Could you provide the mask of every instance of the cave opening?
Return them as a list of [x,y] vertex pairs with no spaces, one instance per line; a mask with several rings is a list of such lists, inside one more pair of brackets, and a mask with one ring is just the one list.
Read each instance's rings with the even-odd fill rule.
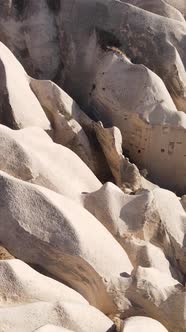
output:
[[26,5],[26,0],[13,0],[13,5],[16,10],[20,16],[21,15],[22,15],[25,9]]
[[102,49],[106,51],[108,48],[109,47],[113,47],[118,48],[122,46],[121,43],[117,37],[111,32],[103,30],[96,28],[96,32],[98,41]]
[[54,12],[58,12],[60,9],[60,0],[46,0],[47,3],[49,8],[50,8],[50,10]]

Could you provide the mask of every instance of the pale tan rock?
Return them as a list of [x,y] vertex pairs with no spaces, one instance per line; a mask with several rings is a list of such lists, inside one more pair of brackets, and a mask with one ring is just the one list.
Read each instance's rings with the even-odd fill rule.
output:
[[[1,8],[1,33],[0,37],[22,61],[34,77],[49,78],[63,84],[64,89],[79,103],[82,108],[97,116],[97,120],[102,120],[104,124],[119,126],[125,141],[125,149],[129,151],[130,158],[140,169],[147,168],[151,181],[181,194],[185,194],[185,154],[185,115],[177,110],[186,112],[185,40],[186,24],[173,18],[174,6],[184,14],[185,4],[183,0],[153,1],[138,0],[138,4],[143,3],[142,8],[133,5],[122,1],[89,1],[89,3],[76,0],[75,8],[73,0],[56,1],[52,11],[43,0],[38,3],[28,2],[24,4],[19,20],[14,9],[7,15],[7,2],[3,1]],[[122,51],[133,62],[141,65],[123,64]],[[86,13],[86,19],[81,22],[76,20],[81,14],[83,9]],[[114,50],[110,60],[105,62],[108,57],[108,47]],[[148,68],[155,72],[162,80],[158,79]],[[42,49],[38,41],[42,39]],[[109,108],[113,113],[108,116]],[[169,162],[169,169],[164,167]],[[68,23],[71,16],[71,24]],[[174,169],[178,170],[175,175]]]
[[54,143],[48,135],[40,128],[27,128],[15,131],[4,126],[0,125],[0,169],[16,177],[26,181],[41,185],[78,201],[82,192],[91,192],[100,188],[101,184],[96,177],[77,155],[65,147]]
[[134,164],[130,163],[128,159],[123,156],[122,149],[122,137],[120,131],[117,127],[109,128],[104,128],[101,122],[99,122],[94,124],[94,126],[98,140],[102,148],[114,177],[117,185],[124,190],[127,188],[131,189],[132,191],[136,191],[141,188],[142,184],[141,183],[141,177],[140,173],[138,169]]
[[[111,126],[117,126],[121,131],[123,138],[123,147],[128,153],[131,160],[136,163],[139,169],[147,168],[149,179],[160,185],[173,190],[184,193],[185,189],[184,174],[185,170],[184,163],[184,151],[186,123],[186,118],[184,113],[178,112],[165,86],[159,77],[142,65],[134,65],[123,55],[119,55],[109,51],[102,59],[99,65],[95,81],[95,88],[92,94],[92,99],[93,103],[104,123],[109,122]],[[169,163],[169,168],[165,167],[166,163]],[[180,169],[175,174],[175,168]]]
[[[18,258],[42,268],[59,280],[63,281],[82,295],[93,305],[99,308],[105,313],[109,313],[117,311],[117,304],[113,303],[114,299],[109,291],[109,284],[111,280],[119,278],[121,273],[126,273],[130,274],[132,270],[132,265],[126,253],[118,243],[100,222],[87,211],[78,204],[64,196],[58,194],[43,187],[30,184],[12,177],[3,172],[0,172],[0,184],[1,188],[0,203],[0,218],[3,222],[0,225],[0,240],[5,247]],[[7,229],[9,230],[7,237]]]
[[0,306],[13,306],[21,304],[32,303],[40,301],[46,302],[67,301],[75,302],[80,303],[87,303],[85,299],[79,294],[72,289],[60,283],[37,272],[22,261],[15,259],[5,260],[0,261],[0,282],[1,286],[0,291]]
[[55,142],[63,145],[69,148],[77,154],[88,166],[100,180],[104,182],[111,178],[111,174],[102,150],[97,140],[93,121],[81,110],[76,102],[63,90],[57,85],[51,81],[43,80],[36,80],[30,77],[30,85],[51,122],[53,128],[52,137]]
[[85,332],[89,331],[94,332],[104,332],[110,329],[112,331],[113,322],[102,313],[98,310],[92,306],[69,302],[61,302],[56,303],[40,302],[17,306],[13,306],[5,308],[0,308],[0,327],[2,331],[11,332],[18,332],[16,331],[25,332],[32,332],[47,324],[51,325],[55,325],[66,328],[66,329],[78,332]]
[[185,243],[186,221],[186,213],[180,202],[179,198],[173,193],[169,191],[160,189],[154,189],[153,192],[154,198],[156,203],[156,207],[159,214],[159,217],[161,222],[159,231],[159,235],[157,239],[163,239],[162,246],[167,255],[171,259],[176,261],[180,270],[185,274],[186,273],[185,254]]
[[[88,3],[76,0],[76,6],[72,11],[74,0],[62,1],[56,0],[53,6],[48,2],[42,0],[38,3],[28,2],[20,5],[20,10],[16,8],[16,1],[7,7],[7,1],[2,1],[1,8],[1,40],[7,44],[24,63],[30,74],[35,77],[62,81],[65,88],[76,100],[87,106],[87,99],[95,84],[94,80],[96,67],[100,60],[97,56],[97,46],[118,46],[135,62],[144,64],[159,75],[163,80],[171,93],[180,109],[185,110],[185,76],[184,37],[186,26],[181,13],[185,16],[185,0],[152,1],[138,0],[118,1],[106,1],[100,0],[96,3],[92,0]],[[83,9],[86,13],[87,20],[77,22],[76,19]],[[73,18],[70,26],[69,17]],[[96,26],[96,37],[94,35]],[[184,66],[180,65],[182,61]],[[71,38],[67,38],[70,34]]]
[[0,42],[0,71],[1,75],[0,92],[0,122],[6,125],[16,129],[32,126],[37,126],[42,128],[46,130],[50,130],[50,124],[44,112],[37,99],[33,93],[30,88],[28,79],[26,73],[21,65],[8,48]]
[[[170,191],[156,188],[151,191],[145,190],[139,191],[137,195],[129,195],[124,193],[112,183],[107,183],[99,190],[93,193],[82,195],[82,205],[95,216],[112,234],[122,246],[125,250],[134,266],[140,265],[158,268],[162,271],[174,276],[178,280],[183,281],[183,274],[185,274],[185,245],[184,240],[186,227],[186,215],[178,197]],[[155,246],[158,246],[157,251]]]
[[148,331],[155,332],[168,332],[168,331],[162,324],[157,321],[147,317],[138,316],[136,317],[132,317],[124,321],[124,326],[122,332],[136,332],[137,330],[141,332],[150,332]]
[[127,292],[127,296],[131,301],[135,303],[135,313],[140,316],[144,314],[152,318],[157,320],[161,323],[167,328],[169,332],[178,331],[180,332],[185,331],[186,325],[186,321],[184,309],[185,305],[186,294],[184,286],[179,283],[174,279],[166,274],[158,271],[157,269],[151,268],[146,268],[138,267],[132,274],[132,282]]
[[[93,129],[93,121],[83,112],[75,101],[62,89],[58,85],[51,81],[47,80],[37,80],[29,76],[30,85],[34,93],[37,97],[40,103],[48,114],[49,116],[53,114],[53,118],[58,113],[64,116],[68,120],[73,119],[80,124],[80,126],[86,129],[86,131]],[[57,131],[56,136],[60,135],[60,132]],[[60,127],[60,123],[56,123],[56,127],[57,125]],[[63,136],[61,139],[65,139]]]
[[85,128],[92,126],[92,121],[83,113],[75,102],[61,89],[57,85],[50,81],[39,80],[35,80],[30,77],[30,84],[39,101],[40,102],[52,124],[53,130],[53,138],[55,142],[66,146],[78,154],[81,159],[86,163],[93,172],[96,172],[96,160],[94,154],[94,150],[81,124],[82,123]]
[[[145,1],[147,0],[126,0],[125,2],[136,6],[145,10],[164,17],[180,21],[180,22],[184,22],[184,18],[182,14],[181,14],[179,2],[180,1],[180,3],[181,5],[181,1],[184,2],[179,0],[177,5],[176,7],[176,0],[151,0]],[[184,6],[185,5],[182,5],[182,9]]]
[[116,186],[112,183],[105,183],[98,191],[88,194],[82,194],[82,202],[85,208],[91,212],[97,219],[101,221],[104,225],[114,236],[123,237],[128,234],[133,235],[142,239],[149,240],[150,234],[146,234],[143,228],[146,222],[146,220],[151,213],[152,212],[151,207],[153,200],[153,194],[148,191],[144,191],[136,195],[129,195],[124,193]]
[[186,212],[186,195],[183,195],[180,200],[180,202],[182,205],[182,206]]
[[164,1],[174,7],[178,10],[186,17],[186,12],[185,1],[183,0],[164,0]]
[[[120,241],[121,245],[123,246],[129,257],[134,267],[137,268],[138,266],[147,267],[151,267],[155,268],[161,272],[168,274],[171,277],[183,282],[184,279],[182,274],[179,271],[179,269],[174,268],[166,257],[164,252],[163,249],[147,241],[141,240],[132,236],[129,235],[127,238],[127,236],[122,240],[124,241]],[[119,237],[118,240],[119,242]]]
[[73,331],[62,327],[58,327],[53,325],[48,325],[50,324],[46,325],[36,330],[33,331],[38,332],[73,332]]

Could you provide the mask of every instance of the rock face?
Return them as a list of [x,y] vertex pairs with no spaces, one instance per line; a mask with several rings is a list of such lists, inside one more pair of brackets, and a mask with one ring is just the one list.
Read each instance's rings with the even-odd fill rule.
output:
[[[10,332],[20,331],[21,332],[25,331],[26,332],[37,331],[40,327],[48,324],[66,327],[67,331],[72,330],[79,332],[93,331],[98,332],[104,332],[108,330],[112,331],[112,321],[96,309],[90,306],[81,304],[66,302],[49,303],[45,302],[37,302],[32,304],[27,304],[23,306],[12,307],[6,308],[1,308],[0,311],[1,326],[5,331]],[[40,331],[45,331],[44,329]]]
[[1,306],[13,306],[25,303],[32,303],[40,301],[46,302],[69,301],[80,303],[86,303],[86,300],[79,294],[70,288],[56,281],[42,275],[34,270],[26,264],[19,260],[13,259],[7,261],[5,260],[0,261],[0,281],[1,285],[0,294],[0,302]]
[[0,0],[0,245],[0,332],[62,331],[67,332],[186,332],[186,317],[185,313],[186,295],[185,283],[186,277],[186,138],[186,7],[185,0],[42,0],[38,1]]
[[21,65],[6,46],[0,43],[0,73],[1,77],[0,92],[0,121],[1,123],[10,127],[16,129],[22,128],[30,126],[37,126],[42,128],[46,130],[50,130],[50,124],[42,108],[37,99],[30,88],[29,84],[29,80],[26,73]]
[[[128,296],[131,301],[135,301],[136,307],[139,305],[138,310],[138,315],[145,314],[159,321],[170,331],[184,331],[186,327],[185,315],[184,311],[185,301],[186,295],[185,288],[175,280],[167,276],[167,274],[159,272],[159,271],[153,268],[146,268],[138,267],[132,274],[133,280],[128,290]],[[170,309],[174,305],[174,310]]]
[[141,265],[145,267],[154,267],[171,274],[177,279],[183,278],[175,271],[175,268],[185,274],[185,241],[184,243],[186,220],[186,214],[178,198],[171,192],[158,188],[153,189],[152,191],[144,190],[133,196],[125,194],[111,183],[107,183],[99,191],[89,194],[84,194],[82,197],[84,207],[92,213],[112,234],[124,248],[134,266]]
[[26,128],[19,131],[12,130],[4,126],[0,125],[0,169],[20,179],[44,186],[57,192],[74,199],[78,200],[82,192],[90,192],[100,188],[101,184],[96,177],[77,155],[65,147],[60,145],[54,144],[50,137],[40,128]]
[[[130,274],[132,270],[132,265],[127,255],[106,229],[89,213],[74,202],[61,195],[59,195],[42,187],[32,185],[9,176],[5,173],[1,172],[0,182],[1,188],[1,204],[0,215],[3,221],[0,225],[2,243],[17,257],[23,260],[41,267],[60,280],[65,282],[73,288],[80,292],[90,303],[100,308],[107,313],[111,313],[115,306],[111,295],[107,292],[107,288],[111,279],[119,277],[121,273],[125,272]],[[7,224],[11,231],[9,236],[5,236]],[[104,247],[101,245],[104,237]],[[92,237],[88,238],[91,231]],[[80,280],[84,280],[83,284]],[[24,195],[24,202],[22,198]],[[98,254],[102,252],[101,256]]]
[[53,126],[53,132],[54,130],[53,138],[56,143],[62,144],[70,148],[81,157],[81,158],[92,170],[92,171],[96,172],[96,160],[94,156],[94,150],[83,128],[85,126],[86,128],[92,126],[92,121],[82,112],[78,106],[64,91],[60,89],[57,85],[50,81],[46,81],[38,80],[31,79],[31,86],[33,90],[36,95],[49,118]]
[[71,330],[67,329],[60,327],[59,327],[52,325],[47,324],[47,325],[44,326],[34,331],[41,332],[74,332]]
[[128,188],[132,190],[132,191],[136,191],[142,187],[142,181],[140,173],[136,166],[136,165],[130,163],[128,159],[123,156],[122,149],[122,137],[120,132],[117,127],[109,128],[104,128],[102,124],[98,122],[94,125],[96,134],[101,146],[103,150],[117,185],[124,190]]
[[[68,287],[35,271],[30,267],[21,261],[13,259],[8,261],[0,261],[0,281],[1,285],[0,294],[0,305],[1,303],[0,314],[1,318],[0,327],[2,331],[51,331],[88,331],[86,330],[104,332],[113,327],[113,322],[96,309],[90,306],[82,296]],[[82,319],[82,315],[86,316]]]
[[125,319],[124,325],[123,332],[135,332],[137,328],[138,329],[142,332],[148,332],[149,330],[153,332],[167,332],[167,330],[159,322],[152,319],[150,319],[146,317],[142,317],[138,316],[140,317],[133,317],[126,320]]
[[[30,74],[37,78],[52,79],[60,84],[79,102],[81,106],[105,125],[117,126],[121,131],[123,138],[123,145],[132,161],[136,163],[139,169],[147,169],[151,181],[181,194],[185,193],[185,157],[184,150],[186,118],[182,112],[186,112],[185,39],[186,30],[184,1],[142,0],[115,1],[101,0],[96,2],[92,0],[87,3],[81,0],[70,0],[56,1],[54,6],[50,1],[42,0],[37,4],[32,1],[28,1],[21,5],[15,1],[2,1],[0,25],[1,29],[0,39],[7,45],[22,62]],[[67,143],[88,165],[101,179],[99,166],[95,157],[95,148],[88,138],[85,129],[74,119],[65,119],[59,111],[53,111],[54,138],[59,142]],[[37,96],[42,99],[41,104],[45,104],[44,95],[41,90],[49,91],[49,83],[39,83],[31,80],[31,85]],[[132,60],[130,62],[123,54],[127,55]],[[169,162],[169,170],[164,166]],[[86,20],[81,12],[86,13]],[[71,20],[69,25],[69,16]],[[65,135],[61,134],[63,130]]]
[[[183,153],[184,149],[184,143],[186,118],[184,113],[177,111],[162,81],[153,73],[142,65],[135,65],[131,63],[124,56],[115,54],[110,50],[102,60],[95,82],[96,87],[92,93],[93,105],[98,110],[103,122],[119,127],[123,136],[123,146],[132,159],[136,162],[140,169],[147,168],[151,179],[155,182],[166,187],[182,192],[185,192],[184,173],[185,175],[184,157]],[[168,169],[164,166],[167,162],[170,164]],[[129,79],[132,85],[132,90],[129,81]],[[114,82],[111,77],[115,77]],[[179,171],[175,172],[176,167]]]
[[54,141],[67,147],[74,151],[88,166],[99,178],[104,179],[109,173],[107,169],[108,168],[102,152],[96,139],[96,136],[94,128],[94,122],[82,111],[74,100],[58,86],[51,81],[37,80],[30,78],[30,84],[32,89],[36,95],[52,124],[53,131],[52,136]]

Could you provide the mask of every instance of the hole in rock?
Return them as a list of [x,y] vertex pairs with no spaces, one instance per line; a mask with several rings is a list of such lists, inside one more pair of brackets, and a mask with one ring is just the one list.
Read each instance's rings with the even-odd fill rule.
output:
[[13,0],[13,5],[17,11],[19,15],[22,15],[26,6],[26,1],[24,0]]
[[102,49],[106,51],[107,49],[107,47],[114,47],[118,48],[121,47],[121,43],[117,37],[111,32],[105,31],[106,30],[97,29],[96,30],[98,41]]
[[49,9],[55,12],[58,12],[60,9],[60,0],[46,0],[47,3],[49,8],[51,8]]
[[131,62],[134,64],[141,64],[142,62],[139,56],[134,56],[136,57],[131,58]]
[[130,276],[128,273],[124,272],[122,273],[120,273],[121,278],[122,277],[129,278]]

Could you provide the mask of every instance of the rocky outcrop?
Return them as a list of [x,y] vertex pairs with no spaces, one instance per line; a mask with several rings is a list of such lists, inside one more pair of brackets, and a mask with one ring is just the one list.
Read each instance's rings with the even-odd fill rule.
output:
[[149,330],[153,332],[167,332],[167,331],[164,326],[159,323],[159,322],[152,319],[150,319],[146,317],[142,317],[138,316],[139,317],[133,317],[128,319],[124,321],[124,326],[122,332],[135,332],[137,327],[141,332],[148,332]]
[[30,78],[30,85],[32,89],[37,97],[52,125],[53,131],[52,137],[55,142],[63,145],[69,148],[75,152],[88,166],[100,179],[105,180],[109,173],[107,169],[108,167],[103,154],[96,139],[96,135],[94,131],[94,122],[82,111],[74,100],[58,86],[51,81],[37,80]]
[[[181,22],[175,15],[179,11],[163,0],[158,3],[153,1],[145,2],[141,0],[124,2],[98,2],[96,7],[94,2],[90,1],[90,7],[79,0],[73,1],[63,1],[54,8],[43,0],[36,4],[31,1],[23,6],[20,20],[16,15],[15,3],[11,2],[9,11],[6,15],[5,4],[2,3],[2,17],[0,21],[2,38],[24,64],[29,73],[39,78],[53,78],[66,89],[94,118],[101,120],[106,127],[113,125],[120,128],[123,138],[123,146],[131,161],[138,165],[138,169],[148,169],[149,179],[157,184],[180,194],[184,194],[185,188],[184,143],[186,120],[185,114],[179,111],[185,112],[185,82],[184,37],[186,26],[182,16]],[[98,145],[92,135],[91,122],[86,116],[81,115],[76,103],[71,108],[76,110],[69,119],[66,105],[73,102],[54,84],[48,81],[41,82],[30,78],[30,85],[42,105],[45,109],[54,129],[52,133],[56,142],[65,144],[76,152],[87,164],[103,182],[111,179],[108,169],[102,175],[102,170],[107,168],[105,160],[101,154],[96,152]],[[77,25],[75,18],[79,16],[83,7],[86,11],[86,17],[92,17]],[[38,46],[38,38],[43,39],[43,48],[41,53]],[[60,52],[53,45],[59,48],[59,38],[63,46]],[[19,32],[19,39],[12,39],[12,29],[17,37]],[[72,17],[71,26],[67,23],[66,17]],[[31,52],[22,52],[23,44]],[[40,32],[39,37],[33,38],[38,28]],[[31,60],[36,69],[32,70],[32,66],[27,64]],[[64,64],[63,69],[58,69],[60,61]],[[101,29],[100,22],[104,23],[106,30]],[[20,29],[25,32],[20,40]],[[100,168],[99,158],[105,167]],[[169,162],[169,170],[163,166]],[[41,54],[45,52],[45,57],[41,59]],[[49,56],[53,63],[49,66]],[[50,57],[54,50],[56,56]],[[59,74],[57,79],[55,65]],[[166,13],[166,17],[162,16],[161,12]],[[51,34],[47,34],[50,26]],[[125,54],[132,60],[126,59]],[[11,17],[11,23],[7,20]],[[143,26],[139,23],[144,21]],[[174,172],[175,166],[178,171]],[[175,30],[175,39],[173,36]]]
[[47,324],[60,326],[72,331],[82,332],[91,331],[100,332],[104,332],[110,329],[111,332],[114,331],[113,324],[111,320],[105,316],[98,310],[91,306],[76,303],[66,302],[49,303],[47,302],[35,302],[37,303],[28,304],[14,307],[10,307],[0,308],[0,314],[1,326],[5,331],[9,332],[13,332],[20,331],[20,332],[27,331],[31,332],[36,331],[41,327],[47,325]]
[[[162,81],[151,71],[141,65],[134,65],[123,55],[117,55],[110,50],[102,59],[95,83],[96,87],[92,95],[93,104],[98,111],[102,121],[120,128],[123,138],[123,147],[133,161],[137,164],[140,169],[146,168],[150,179],[154,182],[167,188],[170,188],[178,192],[184,192],[185,188],[184,176],[185,172],[184,159],[184,143],[186,120],[185,114],[177,111],[175,106],[168,93]],[[169,163],[168,169],[164,166]],[[131,79],[132,89],[129,82]],[[175,172],[176,167],[179,171]],[[112,77],[115,77],[114,82]]]
[[0,169],[17,178],[36,184],[41,185],[78,201],[82,192],[91,192],[100,188],[101,184],[96,177],[77,155],[67,148],[63,146],[55,144],[47,134],[41,128],[26,128],[18,131],[10,129],[4,126],[0,125]]
[[0,294],[0,301],[1,307],[13,306],[20,305],[25,303],[46,302],[68,301],[78,303],[88,304],[86,300],[79,294],[70,288],[64,285],[37,272],[22,261],[15,259],[10,260],[4,260],[0,261],[0,281],[1,285]]
[[102,148],[111,170],[115,180],[117,186],[125,190],[130,189],[128,190],[136,191],[142,187],[142,181],[140,173],[136,165],[132,164],[128,159],[123,156],[122,149],[122,137],[120,132],[117,127],[109,128],[104,128],[101,122],[97,122],[94,126],[97,137],[100,144]]
[[[186,217],[185,212],[178,198],[171,192],[157,188],[150,191],[140,191],[137,195],[133,196],[125,194],[111,183],[107,183],[98,191],[90,194],[86,194],[82,196],[84,206],[88,210],[107,228],[123,247],[129,256],[134,266],[154,267],[172,274],[177,279],[183,281],[183,278],[178,271],[182,271],[185,275],[185,241],[184,243]],[[158,247],[157,251],[154,246]],[[175,226],[175,220],[177,221]],[[154,253],[156,250],[156,256]]]
[[186,300],[185,282],[186,272],[185,240],[186,228],[186,205],[185,201],[186,181],[185,144],[186,122],[186,60],[185,56],[186,44],[185,0],[96,0],[42,0],[38,1],[2,0],[0,4],[0,234],[0,331],[9,332],[59,331],[84,332],[137,332],[186,332],[185,306]]
[[21,65],[6,46],[0,43],[0,73],[1,77],[0,90],[0,123],[8,126],[14,129],[17,129],[32,126],[37,126],[42,128],[46,130],[50,130],[50,124],[42,108],[37,99],[33,93],[29,85],[29,81],[26,73]]
[[37,332],[35,331],[40,332],[74,332],[71,330],[67,329],[60,327],[59,327],[52,325],[47,324],[47,325],[44,326],[34,331]]
[[[9,249],[15,256],[31,264],[39,266],[59,280],[64,281],[70,286],[79,292],[93,305],[99,308],[106,313],[111,313],[117,309],[113,301],[112,295],[107,291],[110,281],[114,278],[119,278],[120,274],[124,272],[129,273],[132,271],[132,265],[126,253],[106,229],[89,213],[79,205],[64,196],[58,194],[43,187],[36,186],[14,178],[1,171],[0,179],[1,193],[0,199],[1,201],[0,217],[2,221],[0,225],[0,239],[5,247]],[[6,232],[7,226],[10,232],[6,237]],[[102,240],[104,237],[104,246],[102,246]],[[93,235],[89,237],[90,232]],[[102,252],[101,256],[98,254]]]
[[[185,331],[185,320],[184,307],[185,299],[186,295],[185,288],[175,280],[171,278],[169,278],[167,274],[161,273],[157,270],[152,268],[146,268],[138,267],[132,274],[133,280],[128,290],[128,296],[131,300],[135,302],[138,313],[140,315],[144,313],[149,316],[159,321],[171,332],[176,331]],[[171,309],[174,307],[174,310]]]

